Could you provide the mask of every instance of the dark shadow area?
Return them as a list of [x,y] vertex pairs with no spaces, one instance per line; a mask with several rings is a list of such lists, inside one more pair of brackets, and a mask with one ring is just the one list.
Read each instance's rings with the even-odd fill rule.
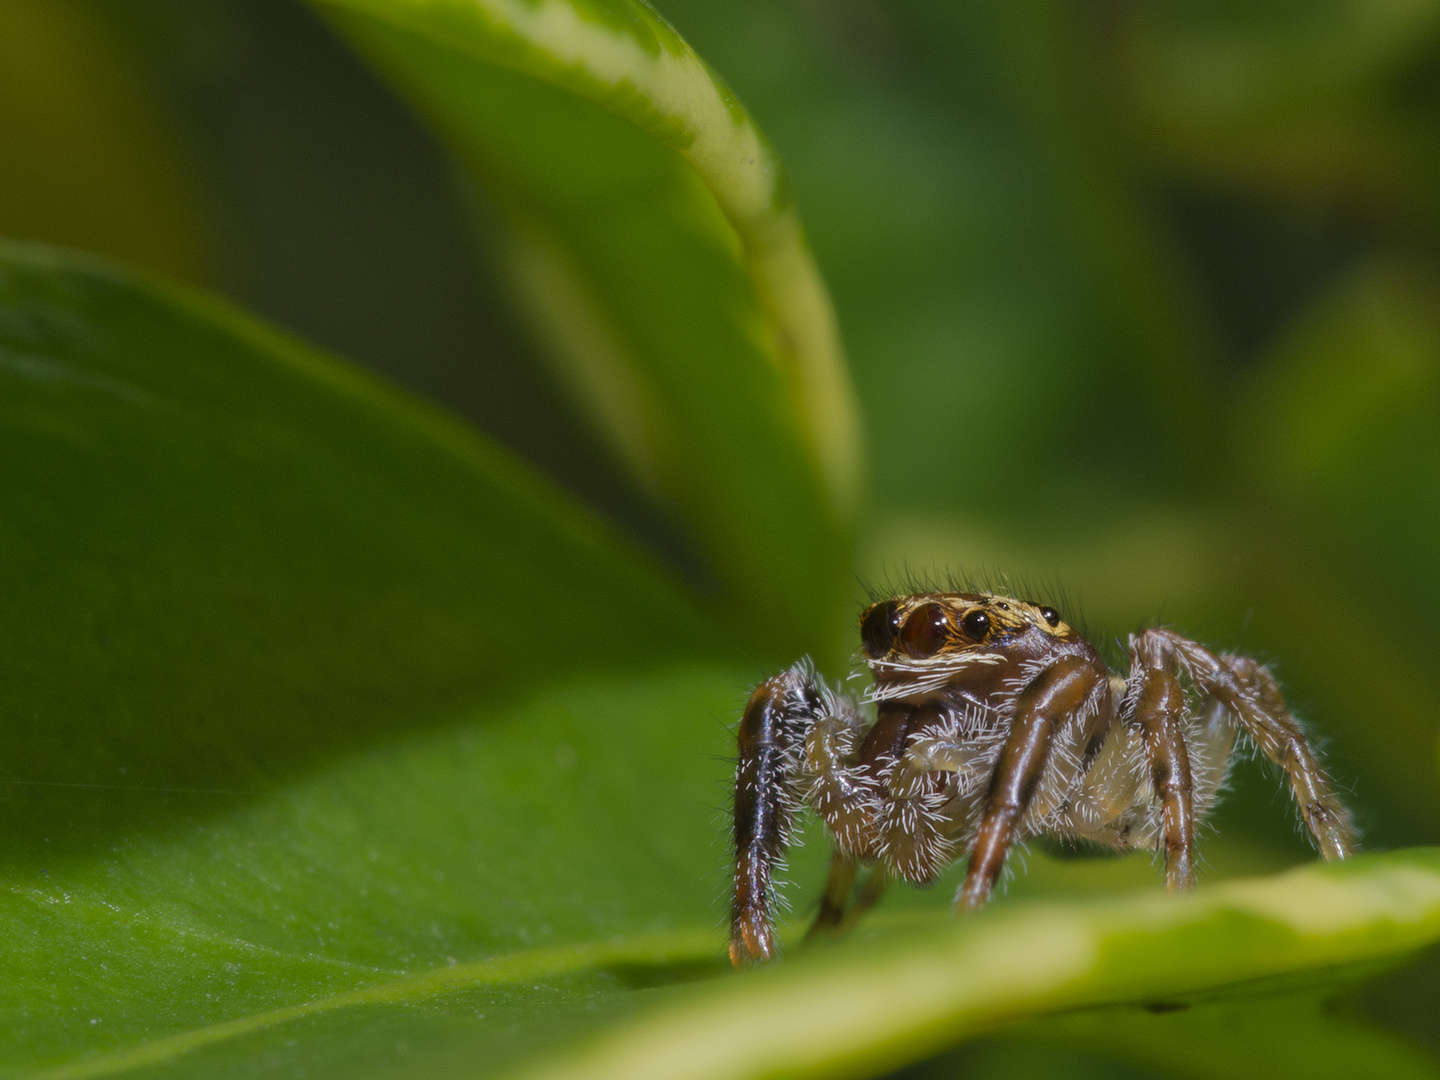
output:
[[1368,982],[1342,1004],[1346,1010],[1360,1014],[1379,1024],[1404,1031],[1440,1058],[1440,947],[1423,951],[1414,961]]
[[211,286],[248,309],[435,402],[509,447],[605,513],[685,573],[697,565],[679,530],[629,479],[547,374],[519,329],[486,260],[486,206],[423,123],[313,11],[297,0],[143,0],[114,8],[113,19],[130,30],[154,65],[158,84],[188,123],[212,204]]
[[1193,263],[1227,347],[1224,357],[1237,368],[1253,367],[1278,334],[1317,296],[1344,278],[1376,244],[1363,230],[1323,205],[1282,215],[1215,196],[1180,191],[1170,194],[1169,210]]
[[632,962],[602,966],[596,970],[601,974],[613,978],[628,990],[642,990],[707,981],[731,973],[730,963],[722,956],[717,955],[714,959],[664,963],[652,963]]
[[1067,1047],[992,1038],[976,1040],[906,1068],[885,1074],[883,1080],[1157,1080],[1165,1074],[1138,1069],[1113,1059]]

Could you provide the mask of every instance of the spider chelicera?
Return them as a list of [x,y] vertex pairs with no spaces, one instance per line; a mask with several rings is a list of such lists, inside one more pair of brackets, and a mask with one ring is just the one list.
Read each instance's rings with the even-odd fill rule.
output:
[[[1130,636],[1128,676],[1112,675],[1094,647],[1049,607],[990,593],[928,592],[875,602],[865,610],[859,624],[877,717],[868,725],[856,699],[829,689],[805,660],[758,686],[748,701],[740,726],[734,809],[735,879],[729,954],[738,967],[775,957],[773,869],[785,853],[801,806],[811,805],[827,826],[835,851],[812,934],[842,931],[878,900],[891,878],[927,885],[953,860],[968,854],[968,872],[955,900],[957,910],[978,909],[988,901],[1012,845],[1038,835],[1119,850],[1149,848],[1164,851],[1167,888],[1180,892],[1194,886],[1194,833],[1221,790],[1237,739],[1243,736],[1286,773],[1302,818],[1324,858],[1341,859],[1355,850],[1356,834],[1350,817],[1267,668],[1245,655],[1218,654],[1165,628]],[[851,900],[858,869],[874,868]]]

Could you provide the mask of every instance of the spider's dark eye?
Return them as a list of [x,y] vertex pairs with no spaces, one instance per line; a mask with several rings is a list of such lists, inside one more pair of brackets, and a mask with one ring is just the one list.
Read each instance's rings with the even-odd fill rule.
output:
[[1059,624],[1060,620],[1060,616],[1056,610],[1047,606],[1040,607],[1040,613],[1048,625],[1053,628]]
[[990,617],[983,611],[975,610],[966,615],[961,624],[965,634],[974,641],[982,641],[990,631],[991,625]]
[[925,604],[910,614],[901,632],[902,641],[907,654],[916,659],[932,656],[946,644],[949,638],[949,626],[945,610],[937,604]]
[[890,651],[893,646],[895,636],[898,630],[898,612],[894,601],[886,601],[873,605],[864,612],[861,622],[861,636],[864,649],[867,655],[872,658],[877,658]]

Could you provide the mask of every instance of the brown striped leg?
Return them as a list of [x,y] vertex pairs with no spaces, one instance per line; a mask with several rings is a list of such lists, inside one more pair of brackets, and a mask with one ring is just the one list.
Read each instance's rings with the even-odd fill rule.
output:
[[730,957],[737,967],[772,959],[777,951],[773,927],[774,890],[773,871],[788,846],[797,810],[800,763],[806,732],[826,710],[824,700],[808,664],[802,663],[758,686],[746,706],[738,733],[739,752],[734,803],[735,885],[731,920]]
[[1141,731],[1156,797],[1160,802],[1162,823],[1161,834],[1166,860],[1166,880],[1169,891],[1185,891],[1193,888],[1195,881],[1193,861],[1194,834],[1193,785],[1189,754],[1183,735],[1186,706],[1184,693],[1177,677],[1166,670],[1145,666],[1144,658],[1134,657],[1133,662],[1141,668],[1131,676],[1138,680],[1134,718]]
[[1250,691],[1255,706],[1251,720],[1242,712],[1237,713],[1242,724],[1267,757],[1285,770],[1301,814],[1323,857],[1328,860],[1345,858],[1357,850],[1358,836],[1350,813],[1338,796],[1316,753],[1290,712],[1274,679],[1264,667],[1250,658],[1226,656],[1222,661]]
[[833,855],[825,888],[817,915],[806,936],[808,940],[835,932],[844,920],[846,908],[856,875],[857,864],[854,859],[838,852]]
[[983,805],[983,815],[970,857],[967,875],[956,902],[957,909],[978,909],[988,901],[1025,812],[1030,803],[1047,764],[1054,733],[1066,718],[1087,709],[1107,682],[1105,674],[1082,659],[1064,658],[1037,676],[1018,698],[1011,729],[1002,747]]
[[1315,751],[1290,712],[1274,680],[1260,664],[1247,658],[1218,656],[1198,644],[1164,630],[1155,629],[1141,636],[1157,638],[1163,648],[1171,649],[1184,670],[1200,689],[1221,702],[1233,715],[1265,756],[1285,771],[1303,819],[1324,859],[1342,859],[1355,851],[1357,842],[1353,821],[1335,791]]

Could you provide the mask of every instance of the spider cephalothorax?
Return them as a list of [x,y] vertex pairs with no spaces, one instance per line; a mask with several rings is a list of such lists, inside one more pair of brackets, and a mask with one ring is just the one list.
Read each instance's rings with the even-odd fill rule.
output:
[[[736,965],[773,958],[774,867],[789,843],[796,815],[808,803],[825,821],[836,851],[813,932],[839,929],[875,902],[891,877],[927,884],[951,861],[968,854],[969,866],[955,905],[966,910],[986,904],[1012,844],[1040,835],[1117,849],[1154,848],[1164,852],[1169,889],[1192,887],[1194,832],[1222,787],[1237,737],[1244,737],[1286,772],[1303,820],[1325,858],[1342,858],[1354,849],[1352,821],[1266,668],[1248,657],[1215,653],[1166,629],[1152,629],[1129,638],[1129,675],[1112,675],[1093,646],[1052,608],[991,593],[929,592],[883,600],[865,609],[860,624],[864,655],[873,679],[874,723],[866,723],[857,700],[830,690],[805,661],[763,683],[752,694],[740,724],[734,819],[736,870],[730,951]],[[852,905],[849,896],[861,865],[875,868]]]

